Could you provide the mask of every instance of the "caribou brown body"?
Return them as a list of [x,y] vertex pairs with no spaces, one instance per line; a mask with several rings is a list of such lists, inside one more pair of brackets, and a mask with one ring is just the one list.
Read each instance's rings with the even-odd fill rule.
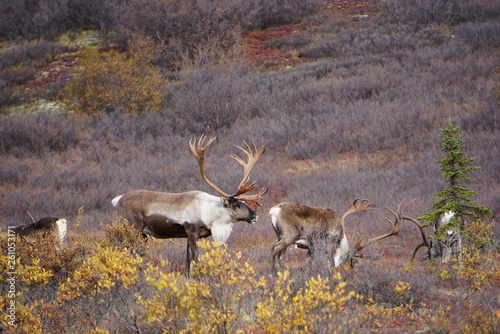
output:
[[362,211],[373,210],[368,201],[364,200],[355,200],[352,207],[341,216],[332,209],[312,207],[296,203],[287,202],[276,205],[270,209],[271,222],[278,238],[278,242],[274,245],[272,253],[272,270],[275,271],[275,263],[277,259],[281,267],[281,260],[290,245],[295,244],[299,247],[309,249],[309,255],[314,256],[319,241],[324,241],[329,259],[337,267],[342,265],[347,259],[349,252],[349,245],[345,233],[345,229],[344,222],[346,217],[356,212]]
[[67,221],[65,218],[45,217],[37,221],[32,223],[19,226],[13,229],[17,236],[24,237],[24,238],[38,234],[45,234],[54,233],[56,238],[56,246],[59,250],[62,247],[65,241],[67,230]]
[[189,273],[190,262],[197,258],[197,250],[196,241],[201,237],[213,236],[214,240],[225,243],[229,236],[235,223],[242,222],[255,223],[257,219],[256,208],[260,206],[259,202],[267,189],[263,187],[257,194],[251,195],[246,194],[256,187],[254,182],[250,183],[249,172],[265,151],[263,144],[258,148],[253,142],[253,149],[245,143],[247,149],[236,146],[247,155],[248,161],[244,161],[236,155],[229,156],[238,162],[244,169],[243,177],[236,192],[232,194],[225,193],[209,180],[205,174],[204,165],[205,151],[215,138],[210,138],[206,144],[204,135],[196,142],[189,142],[190,150],[197,160],[203,180],[221,196],[216,196],[196,190],[180,193],[170,193],[142,190],[134,190],[116,197],[112,201],[113,206],[117,207],[121,216],[134,223],[135,227],[144,234],[157,238],[170,238],[187,237],[186,275]]

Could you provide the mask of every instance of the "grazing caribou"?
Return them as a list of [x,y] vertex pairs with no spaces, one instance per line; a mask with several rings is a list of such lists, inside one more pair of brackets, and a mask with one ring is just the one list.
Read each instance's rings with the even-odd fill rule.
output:
[[[451,219],[456,215],[454,211],[443,212],[436,220],[433,225],[434,236],[427,236],[423,225],[416,219],[406,215],[403,212],[404,209],[411,201],[402,207],[404,200],[398,205],[397,212],[387,209],[395,216],[396,220],[394,224],[384,217],[391,225],[391,232],[382,238],[399,233],[399,225],[400,221],[409,221],[415,224],[419,230],[422,241],[414,250],[412,256],[413,260],[421,247],[427,248],[426,253],[428,259],[442,258],[444,262],[449,261],[452,255],[461,255],[462,241],[459,228],[455,225],[450,223]],[[366,246],[366,243],[362,243],[359,239],[353,252],[354,254]],[[371,238],[368,243],[372,242]]]
[[333,210],[329,208],[310,207],[301,204],[288,202],[279,204],[270,209],[271,222],[279,240],[274,246],[272,252],[272,271],[275,272],[276,268],[275,263],[277,259],[281,268],[282,258],[290,245],[294,244],[300,248],[309,249],[308,256],[315,256],[321,246],[326,246],[326,254],[330,263],[337,267],[342,266],[362,249],[374,242],[395,235],[399,233],[399,216],[391,210],[387,209],[397,218],[393,224],[387,217],[383,217],[391,226],[391,230],[387,233],[370,239],[364,242],[359,238],[353,251],[349,251],[349,244],[345,232],[345,218],[357,212],[374,210],[369,201],[356,199],[350,209],[340,216]]
[[262,197],[266,192],[268,188],[261,188],[257,194],[251,195],[246,194],[256,187],[255,182],[250,182],[249,173],[264,152],[264,145],[257,147],[253,141],[253,148],[244,141],[246,148],[234,145],[248,157],[246,162],[236,155],[228,156],[243,166],[243,176],[235,193],[229,194],[221,190],[206,177],[204,166],[205,152],[216,137],[210,138],[207,142],[205,136],[201,136],[199,140],[189,142],[190,150],[198,162],[201,175],[203,180],[221,196],[216,196],[196,190],[180,193],[169,193],[144,190],[134,190],[116,197],[112,201],[112,205],[117,208],[122,217],[133,223],[135,227],[145,235],[157,238],[168,238],[187,237],[186,275],[189,275],[190,261],[197,259],[197,250],[196,241],[201,237],[213,236],[214,240],[225,243],[229,237],[235,223],[242,222],[255,223],[257,219],[256,210]]
[[460,230],[457,226],[451,223],[452,218],[456,215],[454,211],[449,211],[441,214],[433,226],[435,238],[430,239],[430,259],[441,257],[443,262],[448,262],[453,255],[461,255],[462,245],[462,240]]
[[443,262],[449,261],[453,255],[461,256],[462,240],[459,228],[453,225],[449,225],[451,220],[455,215],[454,211],[449,211],[440,215],[440,217],[433,223],[433,230],[434,234],[432,237],[427,236],[422,225],[417,219],[406,216],[402,216],[402,219],[410,221],[414,223],[419,228],[422,239],[422,243],[416,247],[411,258],[414,258],[421,247],[427,248],[426,254],[428,259],[432,260],[437,258],[441,258]]
[[45,217],[32,223],[19,226],[14,228],[14,232],[19,236],[24,238],[32,236],[36,234],[40,234],[45,235],[55,233],[57,242],[56,245],[56,249],[59,250],[63,247],[65,241],[67,230],[67,221],[65,218]]

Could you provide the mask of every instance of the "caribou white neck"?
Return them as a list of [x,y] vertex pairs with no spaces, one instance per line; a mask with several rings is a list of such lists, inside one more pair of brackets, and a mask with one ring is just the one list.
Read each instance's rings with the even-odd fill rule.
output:
[[213,224],[211,228],[212,236],[214,240],[225,244],[230,235],[234,224],[219,224],[215,223],[217,224]]
[[344,232],[339,246],[335,251],[334,258],[334,265],[335,267],[339,267],[343,265],[347,258],[349,253],[349,247],[348,240],[345,234]]

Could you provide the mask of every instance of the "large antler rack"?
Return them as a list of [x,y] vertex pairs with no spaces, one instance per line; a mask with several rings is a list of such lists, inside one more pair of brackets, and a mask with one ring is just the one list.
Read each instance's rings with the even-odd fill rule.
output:
[[360,211],[367,211],[374,210],[376,209],[372,207],[371,202],[367,199],[355,199],[352,204],[351,208],[344,213],[341,218],[342,225],[344,228],[344,222],[347,216]]
[[253,139],[252,138],[252,143],[255,153],[253,152],[251,147],[244,141],[243,142],[247,148],[245,150],[242,146],[233,145],[237,148],[244,152],[248,159],[248,161],[246,162],[235,154],[231,155],[228,155],[228,157],[233,159],[239,163],[243,167],[244,171],[243,177],[238,186],[238,191],[231,197],[237,197],[248,192],[252,190],[256,187],[255,181],[250,183],[250,179],[249,174],[251,170],[255,164],[261,157],[265,151],[265,145],[261,144],[260,148],[257,147]]
[[386,208],[395,218],[394,224],[386,217],[383,218],[390,224],[391,228],[389,233],[370,239],[363,243],[361,237],[357,240],[354,253],[355,254],[370,244],[379,240],[398,234],[401,228],[400,223],[404,220],[412,222],[416,225],[419,230],[422,240],[422,241],[414,250],[412,255],[412,259],[415,258],[418,251],[421,247],[425,247],[430,248],[430,245],[427,236],[421,223],[416,219],[408,216],[403,213],[403,211],[412,201],[409,202],[403,206],[404,200],[399,204],[396,212],[388,208]]
[[404,215],[402,211],[405,208],[414,200],[409,201],[406,205],[404,205],[403,209],[400,209],[401,206],[405,200],[404,198],[403,201],[399,204],[398,209],[398,211],[402,220],[405,220],[413,222],[417,227],[419,230],[420,234],[422,238],[422,242],[416,247],[412,255],[412,259],[414,259],[418,251],[421,247],[427,247],[428,250],[431,247],[429,243],[428,238],[422,225],[417,219]]
[[246,147],[246,149],[240,146],[234,145],[239,149],[244,152],[248,159],[246,162],[237,155],[228,155],[228,157],[238,162],[243,168],[243,176],[235,193],[231,195],[223,191],[207,178],[204,168],[205,153],[210,144],[215,140],[215,136],[206,141],[207,137],[203,135],[197,140],[190,140],[189,145],[191,152],[195,157],[199,165],[201,175],[204,181],[217,192],[222,196],[226,198],[236,198],[249,203],[253,209],[260,205],[259,201],[261,200],[263,195],[268,191],[267,187],[260,189],[259,194],[249,195],[243,195],[255,188],[256,186],[255,182],[251,182],[249,175],[251,170],[255,164],[261,157],[265,151],[265,145],[263,144],[259,147],[256,146],[254,140],[252,140],[253,150],[249,144],[243,141]]
[[400,224],[401,216],[399,212],[397,213],[390,209],[386,208],[395,218],[395,221],[393,222],[388,218],[384,216],[383,218],[388,222],[390,226],[390,230],[388,233],[377,236],[378,237],[371,238],[363,242],[363,240],[360,236],[356,242],[355,248],[353,253],[355,255],[360,251],[369,245],[377,241],[393,236],[397,235],[400,231]]

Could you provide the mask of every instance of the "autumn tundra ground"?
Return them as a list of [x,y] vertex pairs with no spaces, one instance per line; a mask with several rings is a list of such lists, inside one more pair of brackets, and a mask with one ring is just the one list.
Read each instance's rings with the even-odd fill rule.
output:
[[[2,328],[13,333],[300,333],[494,333],[499,331],[500,262],[498,253],[500,196],[499,173],[499,4],[495,1],[266,1],[195,1],[189,4],[170,1],[117,1],[55,2],[35,7],[2,4],[0,64],[0,219],[2,231],[2,295]],[[441,131],[450,121],[459,128],[466,144],[464,150],[481,169],[470,174],[475,181],[464,185],[477,192],[473,199],[494,213],[484,221],[469,222],[463,256],[448,263],[426,261],[422,251],[412,262],[411,253],[422,240],[416,225],[405,222],[399,234],[364,248],[352,267],[307,266],[306,251],[290,247],[285,258],[288,268],[273,276],[270,271],[271,249],[276,240],[268,214],[270,207],[286,200],[345,212],[356,198],[368,198],[378,210],[348,217],[345,230],[352,247],[359,237],[366,239],[388,232],[389,211],[406,199],[405,213],[417,219],[432,205],[434,194],[445,186],[436,161],[441,159]],[[242,139],[264,141],[267,150],[250,174],[259,186],[268,186],[256,225],[237,223],[225,247],[201,242],[202,253],[190,279],[184,278],[185,240],[152,240],[145,245],[111,206],[111,198],[133,189],[179,192],[196,189],[213,193],[200,177],[197,163],[189,151],[188,141],[203,134],[218,136],[207,155],[206,170],[212,181],[230,193],[241,179],[241,167],[226,157]],[[34,243],[8,237],[8,227],[32,222],[29,212],[36,219],[47,216],[64,217],[69,221],[67,247],[57,252],[50,237]],[[9,276],[9,256],[14,256],[15,279]],[[8,325],[12,313],[18,327]]]

